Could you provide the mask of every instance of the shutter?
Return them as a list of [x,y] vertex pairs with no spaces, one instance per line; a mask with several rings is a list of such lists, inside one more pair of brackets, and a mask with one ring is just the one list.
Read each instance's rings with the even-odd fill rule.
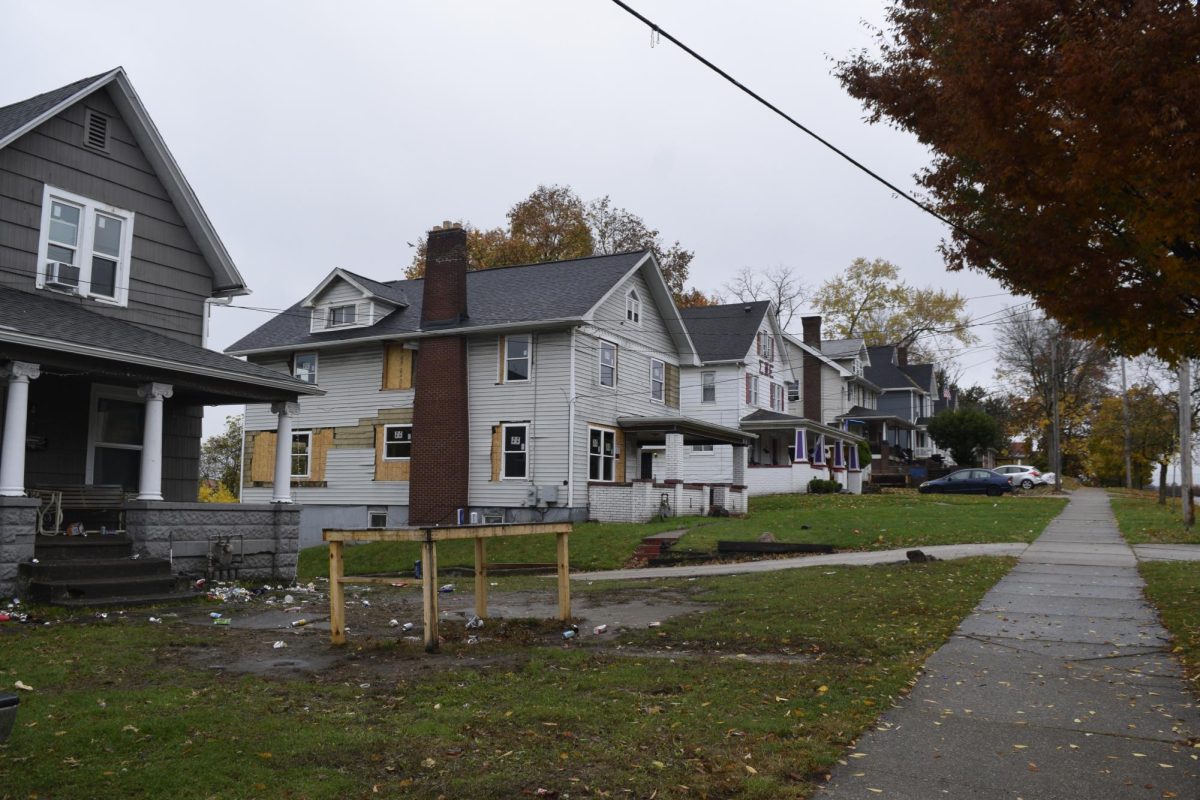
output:
[[491,480],[496,481],[500,480],[501,472],[502,446],[502,427],[498,425],[492,427],[491,458]]
[[626,464],[626,438],[622,432],[618,430],[614,434],[614,444],[617,449],[616,457],[614,465],[614,482],[618,483],[622,483],[626,482],[625,464]]
[[253,438],[253,455],[250,472],[251,481],[256,484],[264,483],[268,485],[273,484],[275,454],[277,434],[272,431],[255,432]]
[[503,383],[506,375],[505,364],[506,337],[502,335],[497,337],[498,346],[497,350],[498,354],[498,366],[497,383]]
[[666,405],[678,409],[680,406],[680,372],[677,366],[667,364],[664,367],[664,396]]
[[752,404],[751,391],[751,385],[752,377],[749,375],[745,375],[745,401],[747,405]]

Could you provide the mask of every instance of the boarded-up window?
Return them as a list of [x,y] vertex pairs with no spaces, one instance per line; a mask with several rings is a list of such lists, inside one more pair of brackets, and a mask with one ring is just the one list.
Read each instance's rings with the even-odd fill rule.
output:
[[[376,425],[375,430],[375,481],[405,481],[410,479],[410,459],[388,458],[388,429],[392,427],[392,439],[403,438],[401,428],[411,434],[411,426],[394,426]],[[392,442],[393,454],[397,449],[397,442]]]
[[667,364],[665,370],[665,404],[670,407],[676,408],[680,408],[680,372],[678,367],[673,365]]
[[416,351],[405,348],[402,344],[390,343],[385,346],[382,389],[409,389],[413,387],[415,374],[415,359]]
[[[324,482],[328,450],[332,447],[334,430],[330,427],[303,432],[296,432],[297,436],[303,434],[306,439],[305,446],[307,475],[295,477],[296,482]],[[253,433],[253,444],[247,448],[252,450],[249,473],[251,483],[255,485],[272,485],[274,481],[275,453],[278,438],[274,431],[260,431]],[[293,469],[295,469],[297,452],[293,446]]]

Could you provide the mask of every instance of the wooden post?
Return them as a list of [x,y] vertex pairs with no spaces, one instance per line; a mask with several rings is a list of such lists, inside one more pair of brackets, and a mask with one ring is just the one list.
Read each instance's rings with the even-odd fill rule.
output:
[[557,533],[557,567],[559,619],[566,620],[571,617],[570,586],[569,581],[569,558],[568,533]]
[[423,615],[423,632],[426,651],[432,653],[438,650],[437,609],[437,590],[434,557],[434,543],[430,540],[422,543],[421,549],[422,555]]
[[343,541],[330,541],[329,545],[330,619],[331,643],[335,645],[345,644],[345,630],[344,623],[345,619],[344,594],[342,580],[344,568],[343,561]]
[[488,601],[488,582],[486,558],[486,539],[476,537],[474,541],[475,563],[475,614],[481,619],[486,618]]

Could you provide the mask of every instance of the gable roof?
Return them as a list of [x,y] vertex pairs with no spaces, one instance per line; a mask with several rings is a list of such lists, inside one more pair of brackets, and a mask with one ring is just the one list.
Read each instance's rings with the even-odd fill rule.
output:
[[903,371],[920,387],[928,392],[933,391],[929,388],[933,385],[934,375],[934,364],[924,363],[922,364],[910,364],[899,368]]
[[846,338],[848,339],[825,340],[820,343],[821,352],[831,359],[838,359],[853,358],[858,356],[865,346],[863,338]]
[[[453,329],[439,328],[435,334],[537,326],[549,327],[588,322],[596,307],[631,273],[647,264],[655,265],[647,250],[563,261],[475,270],[467,273],[468,319]],[[293,305],[229,347],[226,353],[247,354],[304,348],[349,341],[391,340],[429,335],[420,328],[423,279],[371,282],[395,296],[406,296],[409,305],[396,310],[371,327],[313,334],[310,330],[310,311],[300,303]]]
[[868,348],[872,364],[864,369],[864,377],[884,390],[907,389],[917,389],[926,390],[920,386],[905,372],[893,363],[895,352],[895,347],[891,345],[882,345]]
[[311,307],[315,305],[316,298],[330,285],[336,280],[341,280],[350,284],[366,296],[382,300],[392,305],[405,306],[410,305],[407,295],[401,287],[388,285],[357,274],[341,268],[336,268],[317,285],[299,304],[304,307]]
[[757,301],[749,303],[740,303],[680,309],[680,314],[694,342],[702,363],[744,360],[754,344],[754,339],[770,306],[770,301]]
[[146,158],[152,166],[189,231],[214,273],[213,297],[226,297],[249,294],[248,288],[187,181],[132,86],[122,66],[104,73],[80,80],[49,92],[0,108],[0,150],[89,95],[106,88]]
[[836,362],[820,350],[806,343],[801,339],[791,334],[784,334],[785,340],[798,348],[803,352],[815,358],[827,366],[837,371],[839,376],[843,378],[853,377],[853,373],[849,370]]
[[55,350],[109,361],[175,370],[201,376],[267,386],[300,394],[323,394],[317,387],[297,380],[292,376],[165,336],[121,320],[101,315],[79,305],[35,293],[0,286],[0,342]]

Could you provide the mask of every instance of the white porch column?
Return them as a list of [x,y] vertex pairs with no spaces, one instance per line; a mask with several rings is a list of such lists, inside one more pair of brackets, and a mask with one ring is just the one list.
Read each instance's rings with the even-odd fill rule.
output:
[[665,436],[665,466],[664,481],[682,481],[683,442],[684,438],[682,434],[668,432]]
[[144,423],[140,469],[138,500],[162,501],[162,459],[164,399],[171,397],[173,393],[173,386],[161,383],[146,383],[139,388],[138,393],[145,400]]
[[24,481],[29,381],[40,376],[40,365],[14,361],[0,371],[0,376],[7,377],[7,396],[2,446],[0,446],[0,496],[20,497],[25,495]]
[[278,418],[272,503],[292,503],[291,486],[292,460],[291,456],[292,418],[300,413],[299,403],[289,402],[272,403],[272,410]]
[[733,486],[746,486],[747,447],[744,445],[734,445],[732,448],[732,478],[731,482]]

